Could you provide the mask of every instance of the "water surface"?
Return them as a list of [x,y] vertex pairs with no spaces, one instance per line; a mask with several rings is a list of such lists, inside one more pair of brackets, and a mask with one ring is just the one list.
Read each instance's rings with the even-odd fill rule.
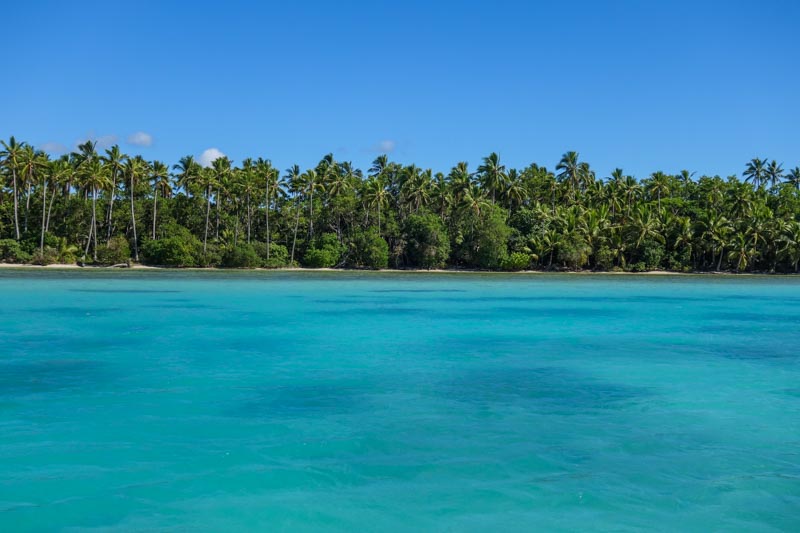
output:
[[800,531],[800,278],[758,278],[335,273],[0,271],[0,530],[190,530],[573,531],[577,530]]

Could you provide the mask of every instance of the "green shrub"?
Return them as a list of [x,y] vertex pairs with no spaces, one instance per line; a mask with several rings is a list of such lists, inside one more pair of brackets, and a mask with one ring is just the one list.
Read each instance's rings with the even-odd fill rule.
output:
[[287,266],[289,262],[289,253],[286,246],[272,242],[269,248],[269,258],[267,258],[267,246],[265,242],[255,241],[251,244],[261,259],[262,266],[266,268],[279,268]]
[[432,214],[418,214],[409,216],[404,225],[403,231],[406,242],[405,255],[409,266],[428,269],[443,267],[450,253],[450,244],[448,236],[439,217]]
[[614,265],[614,253],[609,247],[604,245],[595,253],[594,259],[595,263],[595,267],[599,270],[607,271],[612,269]]
[[303,259],[303,263],[307,266],[313,268],[331,268],[338,264],[344,250],[336,235],[331,233],[327,233],[316,239],[313,247],[307,250]]
[[101,246],[97,251],[97,263],[107,265],[126,263],[130,260],[131,255],[130,248],[128,241],[124,236],[114,236],[109,241],[107,246]]
[[260,267],[262,263],[262,259],[251,244],[244,243],[240,243],[235,246],[226,247],[221,258],[221,265],[227,268],[255,268]]
[[0,261],[10,263],[27,263],[31,261],[31,254],[23,249],[19,242],[13,239],[0,239]]
[[588,261],[589,255],[591,252],[591,248],[583,239],[579,234],[571,233],[564,236],[558,247],[558,260],[567,266],[576,270],[585,265]]
[[353,267],[360,268],[382,269],[387,268],[389,259],[389,250],[387,242],[380,235],[377,228],[372,227],[364,231],[358,232],[354,235],[352,243],[352,252],[348,260],[348,265]]
[[520,252],[514,252],[506,257],[501,264],[501,269],[508,271],[519,271],[527,269],[530,265],[531,260],[531,256],[528,254]]
[[60,255],[58,249],[50,246],[45,246],[43,251],[40,249],[35,251],[32,255],[31,263],[43,266],[51,264],[58,263],[60,259]]

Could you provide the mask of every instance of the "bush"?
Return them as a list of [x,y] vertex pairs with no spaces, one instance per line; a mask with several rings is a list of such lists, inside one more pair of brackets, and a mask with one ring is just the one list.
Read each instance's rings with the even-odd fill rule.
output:
[[406,242],[405,253],[409,266],[429,269],[443,267],[450,253],[450,245],[448,236],[438,216],[431,214],[410,215],[406,220],[403,231]]
[[380,235],[377,228],[371,227],[365,231],[356,233],[353,238],[352,245],[352,252],[347,265],[359,268],[384,269],[388,267],[389,253],[388,244]]
[[31,254],[25,251],[22,247],[19,242],[13,239],[0,239],[0,261],[11,263],[27,263],[31,261]]
[[607,271],[612,269],[614,265],[614,259],[615,259],[613,251],[609,247],[604,245],[595,253],[595,267],[599,270]]
[[576,270],[585,265],[588,261],[589,254],[591,253],[591,247],[584,241],[582,237],[574,233],[571,233],[564,236],[563,240],[559,243],[558,250],[558,260],[571,268]]
[[100,247],[97,251],[97,260],[98,264],[111,265],[129,262],[131,256],[129,243],[125,237],[121,236],[115,236],[110,239],[107,246]]
[[330,233],[326,233],[316,240],[313,247],[307,250],[303,259],[305,265],[312,268],[331,268],[338,264],[343,252],[343,247],[335,234]]
[[43,251],[41,250],[36,250],[32,256],[31,262],[34,264],[43,266],[51,264],[58,263],[60,259],[60,255],[58,249],[49,246],[45,246]]
[[527,269],[529,266],[531,261],[531,257],[529,254],[518,252],[514,252],[508,256],[502,261],[501,266],[502,269],[508,271],[519,271]]
[[265,242],[255,241],[251,244],[261,259],[262,266],[266,268],[279,268],[287,266],[289,261],[289,253],[286,246],[272,242],[269,248],[269,258],[267,258],[267,246]]
[[144,242],[141,249],[143,259],[146,264],[177,267],[192,267],[201,264],[202,256],[202,243],[184,227],[174,224],[167,227],[164,232],[167,237],[157,240],[149,240]]
[[221,258],[221,265],[228,268],[255,268],[260,267],[262,263],[262,259],[251,244],[241,243],[234,246],[227,247],[224,251]]

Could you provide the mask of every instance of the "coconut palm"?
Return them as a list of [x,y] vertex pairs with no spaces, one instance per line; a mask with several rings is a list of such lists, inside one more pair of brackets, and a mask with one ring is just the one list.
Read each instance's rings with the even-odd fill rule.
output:
[[122,153],[118,145],[114,144],[111,148],[106,150],[105,156],[102,157],[103,162],[108,166],[110,174],[111,184],[106,220],[107,230],[107,242],[110,241],[113,227],[113,208],[117,190],[117,178],[121,171],[124,161],[129,157]]
[[136,225],[135,204],[136,186],[140,180],[146,176],[149,170],[149,165],[141,156],[137,156],[124,161],[122,171],[128,191],[130,202],[130,210],[134,249],[134,261],[139,262],[138,249],[138,241]]
[[479,182],[486,192],[491,195],[491,201],[495,204],[496,196],[499,192],[504,191],[507,182],[507,178],[504,165],[500,164],[498,153],[493,152],[488,156],[483,158],[483,162],[478,168],[478,176]]
[[752,182],[756,188],[762,188],[767,178],[767,172],[765,167],[766,161],[759,158],[754,158],[749,162],[748,162],[745,170],[743,173],[746,182]]
[[157,203],[159,195],[168,198],[172,193],[172,186],[168,168],[162,161],[153,161],[150,167],[150,181],[153,188],[153,202],[152,239],[156,241],[157,211]]
[[91,193],[92,217],[86,247],[83,254],[84,260],[88,252],[91,243],[93,243],[93,259],[97,261],[97,225],[96,206],[98,191],[106,189],[110,186],[110,180],[108,176],[108,169],[97,157],[89,159],[86,159],[81,166],[82,174],[82,186]]
[[14,216],[15,236],[16,240],[19,240],[21,236],[19,223],[18,192],[18,173],[20,166],[22,157],[22,153],[25,147],[25,143],[18,143],[13,135],[8,142],[4,141],[0,141],[3,149],[0,154],[3,159],[3,165],[12,172],[13,190]]

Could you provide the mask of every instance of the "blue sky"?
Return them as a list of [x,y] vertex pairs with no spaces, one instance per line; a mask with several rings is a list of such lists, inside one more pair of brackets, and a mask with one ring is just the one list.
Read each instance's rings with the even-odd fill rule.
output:
[[797,31],[800,1],[723,2],[643,1],[503,2],[179,2],[166,0],[157,2],[17,2],[3,7],[0,137],[12,135],[56,152],[90,136],[102,145],[117,140],[126,151],[173,163],[181,156],[216,148],[238,162],[245,156],[267,156],[280,167],[313,165],[328,151],[365,169],[377,154],[386,150],[393,160],[445,171],[462,159],[475,168],[485,154],[496,150],[506,165],[520,168],[534,161],[552,168],[565,150],[576,150],[602,177],[618,166],[641,178],[656,170],[721,174],[740,173],[750,157],[772,157],[790,167],[800,164],[800,45]]

